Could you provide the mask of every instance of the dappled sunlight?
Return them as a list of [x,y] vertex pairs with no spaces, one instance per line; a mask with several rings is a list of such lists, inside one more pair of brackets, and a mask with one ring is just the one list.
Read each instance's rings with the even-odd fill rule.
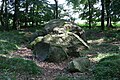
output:
[[120,19],[119,15],[120,9],[120,0],[80,0],[0,0],[0,80],[119,80],[120,76]]
[[120,47],[120,41],[115,41],[110,43],[113,45],[115,45]]
[[120,78],[120,55],[112,54],[114,55],[107,55],[103,56],[105,55],[100,55],[100,56],[104,57],[100,59],[98,63],[97,61],[97,63],[93,68],[92,70],[95,77],[95,80],[97,80],[99,77],[99,80],[119,80]]
[[30,37],[34,34],[31,32],[27,32],[23,35],[26,37]]
[[[44,73],[40,76],[39,76],[36,78],[33,79],[41,79],[39,80],[47,79],[49,79],[47,80],[52,79],[52,80],[56,78],[57,75],[63,75],[73,77],[78,77],[76,76],[82,77],[80,76],[86,77],[86,76],[88,77],[92,75],[92,74],[84,72],[85,73],[78,72],[80,73],[66,73],[66,68],[68,63],[72,60],[74,59],[72,58],[68,60],[66,60],[57,64],[55,63],[42,61],[37,57],[33,54],[31,53],[34,53],[30,50],[32,49],[27,48],[26,44],[23,44],[22,42],[24,38],[25,37],[27,37],[27,40],[33,33],[31,32],[20,32],[18,33],[13,35],[13,33],[6,34],[4,32],[4,35],[0,35],[2,38],[0,39],[0,43],[1,43],[0,45],[4,46],[10,46],[8,47],[2,47],[2,49],[5,49],[9,51],[7,52],[13,51],[9,54],[11,55],[1,54],[0,55],[0,56],[13,58],[21,58],[25,60],[30,60],[35,62],[40,69],[41,67]],[[118,55],[120,50],[119,43],[118,39],[117,41],[108,42],[109,37],[109,33],[108,33],[106,38],[106,35],[102,35],[105,33],[98,34],[98,36],[96,31],[95,35],[91,35],[87,37],[90,37],[86,40],[89,40],[87,41],[90,47],[91,47],[90,49],[80,50],[80,56],[84,56],[88,57],[91,63],[91,66],[89,67],[93,66],[100,61],[100,60],[109,56],[116,55]],[[110,35],[112,39],[113,41],[113,39],[116,35],[115,36],[111,35]],[[16,50],[12,49],[11,48],[11,47],[15,47],[17,48]],[[20,76],[17,77],[21,77],[21,75],[20,73]],[[90,32],[93,34],[95,33]],[[25,75],[26,76],[22,76],[23,77],[27,76]],[[8,35],[10,34],[10,36]],[[22,37],[23,35],[24,37]],[[85,79],[87,80],[87,78]],[[14,37],[11,37],[12,36]],[[0,47],[1,49],[1,46]],[[11,50],[8,50],[9,49]]]
[[34,57],[35,57],[32,53],[31,49],[28,49],[26,46],[22,45],[18,50],[14,51],[9,55],[11,55],[15,57],[22,57],[26,59],[32,59],[32,61]]
[[100,38],[102,39],[92,40],[88,40],[87,42],[91,44],[100,44],[106,41],[105,40],[104,38]]
[[93,60],[98,62],[99,61],[104,58],[110,56],[117,55],[119,54],[114,53],[110,53],[102,54],[104,53],[99,53],[98,55],[91,59],[93,59]]
[[6,54],[18,49],[19,48],[18,45],[5,40],[1,40],[0,43],[0,54]]
[[7,42],[9,41],[5,40],[0,39],[0,42]]
[[40,63],[36,63],[42,68],[50,69],[57,70],[55,69],[59,70],[63,70],[65,67],[65,62],[63,67],[63,63],[59,64],[52,63],[44,62],[38,62]]
[[21,46],[20,48],[21,44],[25,42],[24,40],[25,38],[23,35],[25,34],[21,31],[10,31],[8,32],[0,32],[0,38],[1,36],[0,43],[0,54],[7,54],[12,52],[16,50],[21,48]]
[[10,57],[4,54],[0,54],[0,57]]

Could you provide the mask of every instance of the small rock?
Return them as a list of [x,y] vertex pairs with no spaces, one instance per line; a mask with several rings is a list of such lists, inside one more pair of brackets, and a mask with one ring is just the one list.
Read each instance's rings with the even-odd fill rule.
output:
[[68,63],[67,71],[68,70],[70,72],[83,72],[87,71],[90,65],[90,60],[88,58],[84,57],[81,57],[77,58]]

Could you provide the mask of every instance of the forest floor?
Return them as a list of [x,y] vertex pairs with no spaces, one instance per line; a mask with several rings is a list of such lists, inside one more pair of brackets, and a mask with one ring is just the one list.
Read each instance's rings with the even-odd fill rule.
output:
[[81,78],[85,80],[88,80],[91,74],[89,72],[79,73],[81,72],[71,73],[68,72],[64,69],[67,67],[68,63],[69,62],[75,58],[67,58],[69,59],[59,63],[54,63],[50,62],[52,63],[46,62],[44,62],[40,60],[35,58],[33,54],[32,56],[32,51],[26,47],[24,47],[12,53],[12,56],[17,56],[21,57],[25,59],[31,60],[35,62],[36,62],[37,65],[41,68],[42,68],[43,72],[43,74],[39,76],[35,77],[32,77],[28,79],[31,80],[55,80],[57,76],[58,78],[59,76],[62,77],[66,77],[71,80],[71,79],[75,79],[76,80],[78,77],[80,79]]
[[[26,75],[18,74],[20,75],[15,77],[17,78],[14,80],[94,80],[92,72],[90,70],[86,72],[80,73],[82,72],[71,73],[67,72],[65,68],[67,67],[68,63],[69,62],[74,59],[69,57],[68,60],[62,61],[64,62],[57,63],[53,63],[43,62],[35,57],[32,53],[32,50],[28,48],[26,43],[23,43],[17,46],[21,46],[16,50],[15,50],[8,54],[10,55],[3,54],[2,56],[8,56],[21,58],[34,61],[41,69],[42,67],[42,72],[44,72],[40,75]],[[86,37],[89,44],[91,48],[92,49],[86,50],[81,51],[81,54],[84,56],[90,57],[89,58],[91,62],[91,68],[101,59],[107,56],[109,56],[115,54],[120,54],[120,31],[119,29],[117,30],[104,31],[94,30],[87,30],[86,33],[87,36]],[[18,44],[19,42],[23,42],[23,40],[18,40]],[[5,53],[7,51],[0,51]],[[4,36],[5,35],[0,35],[0,36]],[[10,79],[8,80],[12,80],[14,79]],[[8,48],[8,45],[7,47],[4,48]],[[21,36],[20,39],[22,39]],[[1,49],[3,48],[1,47],[0,47]]]

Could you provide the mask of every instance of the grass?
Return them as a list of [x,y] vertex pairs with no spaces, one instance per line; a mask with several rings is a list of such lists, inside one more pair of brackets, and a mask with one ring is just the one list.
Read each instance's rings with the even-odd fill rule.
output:
[[[94,40],[103,38],[104,39],[108,41],[109,41],[112,40],[110,41],[115,40],[120,40],[120,34],[119,30],[109,30],[103,31],[94,29],[88,30],[87,28],[86,33],[86,38],[89,40]],[[89,34],[89,35],[88,36],[88,34]]]
[[59,76],[56,77],[55,80],[77,80],[71,77],[59,75]]
[[[80,22],[76,24],[80,25],[78,26],[85,27],[89,27],[89,24],[86,22],[81,22],[83,23]],[[98,27],[101,26],[101,22],[95,22],[97,23],[92,23],[91,26],[93,26],[94,29],[97,25]],[[120,27],[120,22],[112,22],[112,25],[115,27]],[[105,27],[107,23],[108,22],[105,22]]]
[[99,53],[119,53],[120,51],[118,46],[106,43],[101,43],[103,44],[94,45],[95,49],[93,49]]
[[19,47],[20,49],[21,43],[22,45],[25,41],[24,42],[25,38],[23,35],[24,35],[24,32],[15,31],[11,31],[9,32],[0,32],[0,54],[7,54],[13,51],[18,49]]
[[[118,80],[118,79],[120,75],[120,70],[119,66],[120,62],[120,56],[118,56],[120,51],[120,46],[118,45],[114,45],[110,43],[115,42],[116,42],[120,40],[120,32],[116,30],[103,31],[97,30],[93,29],[95,30],[86,30],[87,34],[87,40],[91,40],[91,43],[88,44],[91,46],[91,49],[87,50],[84,50],[80,52],[80,54],[85,56],[89,54],[96,55],[92,57],[97,63],[96,65],[93,65],[93,69],[92,69],[95,79],[96,80]],[[0,56],[0,80],[15,80],[17,79],[16,76],[19,75],[23,74],[24,76],[29,75],[34,75],[41,74],[41,68],[38,67],[34,62],[27,60],[26,60],[19,58],[9,58]],[[22,44],[25,44],[26,40],[27,40],[25,35],[26,33],[27,32],[19,31],[10,31],[8,32],[0,32],[0,54],[7,54],[20,48]],[[56,80],[77,80],[72,77],[64,76],[57,76]],[[30,30],[33,32],[37,30]],[[82,80],[81,79],[77,79],[80,80]],[[83,80],[84,80],[84,78],[82,79]]]
[[[89,80],[119,80],[120,78],[120,44],[119,42],[120,38],[120,34],[119,30],[109,30],[103,31],[92,29],[94,30],[86,30],[86,36],[90,46],[92,47],[88,50],[82,50],[80,53],[81,56],[90,56],[88,57],[92,58],[93,62],[97,62],[92,65],[91,69],[90,69],[93,74],[93,78]],[[119,44],[117,45],[112,43],[115,43],[114,42]]]
[[13,80],[17,77],[16,76],[21,74],[24,75],[36,75],[41,74],[42,71],[41,68],[36,65],[33,61],[21,59],[22,58],[9,58],[0,56],[0,79],[4,79],[3,80],[5,79],[6,80],[6,78],[12,78],[12,80]]
[[[92,55],[92,60],[96,61],[97,64],[95,64],[92,66],[92,70],[95,80],[119,80],[120,78],[120,44],[119,42],[120,38],[120,34],[119,30],[114,30],[104,31],[88,30],[87,40],[89,40],[90,43],[88,44],[92,47],[91,48],[90,50],[85,50],[81,51],[81,55],[83,54],[84,56],[90,54]],[[118,44],[113,44],[114,42]]]
[[[24,35],[29,31],[10,31],[8,32],[0,32],[0,80],[17,80],[21,77],[25,79],[32,77],[34,77],[41,74],[42,72],[41,68],[37,66],[34,62],[29,60],[25,60],[21,58],[9,58],[9,57],[8,53],[9,54],[14,51],[16,51],[16,50],[21,48],[21,45],[25,45],[28,40],[27,36]],[[6,57],[2,57],[3,55],[7,55],[8,56]]]
[[[72,75],[73,76],[67,75],[59,75],[54,79],[57,80],[95,80],[93,76],[89,76],[85,74],[83,75],[77,75],[77,77]],[[74,73],[73,72],[73,74],[74,74]]]
[[93,58],[93,60],[94,60],[98,62],[102,59],[104,59],[106,57],[117,55],[116,53],[106,53],[102,54],[104,53],[99,53],[98,55]]
[[22,59],[20,58],[11,58],[1,57],[0,60],[0,65],[1,63],[0,69],[5,70],[3,69],[8,70],[10,71],[13,72],[15,71],[16,72],[23,72],[31,74],[35,74],[39,72],[39,69],[35,63],[31,61]]
[[[117,55],[120,51],[119,41],[120,39],[120,32],[118,30],[102,31],[96,30],[98,31],[94,30],[87,30],[86,32],[86,36],[90,46],[91,46],[91,49],[87,50],[85,50],[81,51],[81,54],[85,54],[83,53],[87,54],[91,53],[92,54],[102,54],[113,53],[117,53]],[[115,43],[118,43],[118,45],[113,44]]]
[[[114,45],[107,42],[102,42],[104,43],[99,42],[97,43],[93,43],[89,44],[91,48],[87,50],[82,50],[80,53],[81,56],[85,56],[89,54],[92,55],[93,55],[93,59],[96,61],[99,61],[100,59],[105,57],[106,56],[111,56],[112,55],[119,54],[120,50],[120,48],[119,50],[120,46],[118,45]],[[95,56],[94,57],[94,55],[95,55]]]
[[119,60],[120,59],[120,55],[116,54],[117,55],[111,55],[107,57],[105,57],[98,62],[108,61],[107,60],[109,61],[112,60],[110,61],[115,60]]
[[95,66],[93,70],[93,73],[96,80],[119,80],[120,78],[120,55],[112,55],[114,56],[109,56],[101,59]]

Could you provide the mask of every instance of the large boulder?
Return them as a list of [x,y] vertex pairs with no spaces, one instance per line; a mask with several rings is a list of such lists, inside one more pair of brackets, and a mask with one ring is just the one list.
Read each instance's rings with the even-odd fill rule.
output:
[[54,62],[59,62],[64,60],[67,59],[67,54],[66,53],[61,46],[57,45],[59,46],[50,44],[47,43],[41,42],[37,44],[36,44],[34,49],[33,52],[39,59],[43,61]]
[[59,62],[64,60],[67,59],[67,56],[80,56],[80,52],[83,48],[84,50],[86,46],[88,49],[89,47],[86,42],[85,39],[84,34],[84,30],[83,30],[78,26],[77,25],[70,22],[63,20],[59,20],[60,19],[56,20],[53,20],[46,24],[46,25],[43,30],[44,34],[44,35],[37,37],[33,42],[32,40],[31,45],[33,48],[33,53],[37,56],[42,60],[45,60],[55,62]]
[[82,39],[86,40],[85,37],[85,31],[80,27],[76,24],[72,22],[61,19],[55,19],[50,21],[45,25],[43,33],[46,34],[53,32],[51,33],[55,32],[58,33],[62,33],[66,32],[66,31],[75,33],[76,34],[82,38]]
[[70,72],[84,72],[88,70],[90,65],[90,60],[89,59],[85,57],[83,57],[79,58],[81,57],[77,58],[68,63],[67,71],[68,70]]
[[63,28],[64,24],[66,21],[61,19],[55,19],[50,21],[45,25],[44,29],[44,33],[47,34],[54,31],[52,30],[57,27],[59,28]]

